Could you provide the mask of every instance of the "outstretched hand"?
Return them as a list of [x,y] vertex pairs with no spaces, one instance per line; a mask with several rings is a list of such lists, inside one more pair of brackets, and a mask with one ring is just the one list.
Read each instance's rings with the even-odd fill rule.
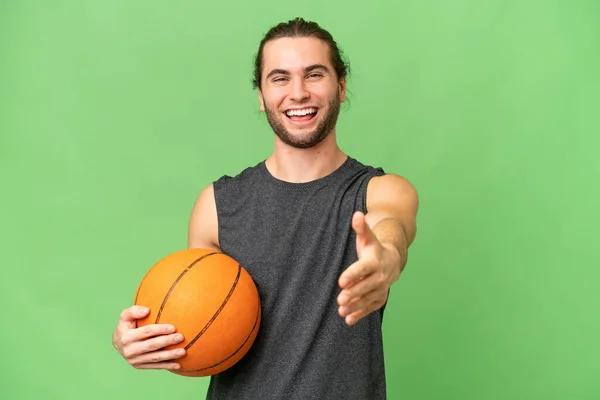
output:
[[352,226],[356,234],[356,245],[358,260],[347,268],[341,275],[338,283],[342,290],[338,297],[339,315],[345,318],[345,322],[349,325],[354,325],[362,318],[374,311],[378,310],[386,303],[390,287],[400,276],[400,257],[398,251],[393,245],[381,243],[366,221],[365,215],[361,212],[355,212],[352,221]]

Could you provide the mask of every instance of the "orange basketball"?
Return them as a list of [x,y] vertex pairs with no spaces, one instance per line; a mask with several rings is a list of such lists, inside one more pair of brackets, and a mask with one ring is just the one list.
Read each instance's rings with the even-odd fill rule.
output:
[[248,351],[256,338],[261,320],[261,307],[259,295],[255,284],[246,270],[230,257],[220,252],[204,249],[186,249],[169,255],[158,262],[147,272],[138,287],[134,303],[150,308],[150,314],[137,322],[138,327],[150,324],[172,324],[184,337],[184,341],[166,348],[171,349],[184,347],[187,355],[176,360],[182,367],[173,373],[196,377],[213,375],[228,369],[239,361]]

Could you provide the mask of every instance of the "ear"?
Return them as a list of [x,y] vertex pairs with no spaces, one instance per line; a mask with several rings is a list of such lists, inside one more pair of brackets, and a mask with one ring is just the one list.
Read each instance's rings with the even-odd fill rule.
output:
[[259,89],[258,92],[258,96],[260,104],[260,111],[263,112],[265,111],[264,101],[262,93]]
[[345,95],[346,93],[346,80],[347,79],[343,78],[339,81],[339,86],[340,102],[344,102],[346,99]]

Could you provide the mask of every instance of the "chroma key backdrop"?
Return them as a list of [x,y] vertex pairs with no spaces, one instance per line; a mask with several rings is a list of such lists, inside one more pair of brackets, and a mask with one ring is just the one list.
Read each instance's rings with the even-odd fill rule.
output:
[[112,347],[111,337],[121,310],[132,304],[136,287],[147,270],[162,257],[187,246],[187,222],[198,191],[222,175],[232,175],[267,158],[273,147],[273,136],[251,84],[253,58],[263,35],[272,25],[300,16],[317,22],[332,33],[350,62],[349,99],[341,111],[337,132],[341,148],[355,159],[407,177],[420,193],[418,231],[405,272],[392,290],[383,323],[388,398],[394,400],[588,400],[600,398],[600,262],[598,251],[600,220],[600,120],[600,2],[593,0],[561,1],[416,1],[252,1],[61,0],[57,1],[11,0],[0,2],[0,196],[2,340],[0,399],[204,399],[209,378],[186,378],[163,371],[134,370]]

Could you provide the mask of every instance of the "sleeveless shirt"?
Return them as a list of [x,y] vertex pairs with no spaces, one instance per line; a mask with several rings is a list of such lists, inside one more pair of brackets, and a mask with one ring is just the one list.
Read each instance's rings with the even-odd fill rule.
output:
[[267,169],[264,161],[243,171],[234,177],[224,175],[213,183],[217,212],[219,241],[222,252],[232,257],[246,269],[256,284],[261,300],[262,320],[255,342],[246,355],[230,369],[211,377],[207,395],[208,400],[262,400],[279,399],[292,400],[327,399],[377,400],[386,398],[386,389],[382,337],[383,309],[372,313],[352,326],[347,326],[338,312],[337,297],[341,290],[338,284],[339,275],[357,259],[355,234],[350,223],[354,211],[366,212],[366,191],[370,178],[384,174],[383,169],[364,165],[350,156],[340,167],[325,177],[305,183],[290,183],[275,178]]

